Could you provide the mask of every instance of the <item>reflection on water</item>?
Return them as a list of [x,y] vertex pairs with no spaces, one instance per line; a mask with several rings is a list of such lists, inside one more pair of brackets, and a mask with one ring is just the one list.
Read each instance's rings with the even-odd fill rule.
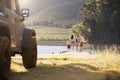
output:
[[38,52],[38,54],[44,54],[55,53],[59,53],[63,51],[66,51],[67,49],[67,47],[65,46],[37,46]]
[[[38,54],[47,54],[56,53],[54,54],[59,53],[65,51],[67,51],[67,46],[37,46]],[[93,49],[82,49],[84,50],[80,53],[87,53],[85,52],[95,54],[97,53],[97,50]]]

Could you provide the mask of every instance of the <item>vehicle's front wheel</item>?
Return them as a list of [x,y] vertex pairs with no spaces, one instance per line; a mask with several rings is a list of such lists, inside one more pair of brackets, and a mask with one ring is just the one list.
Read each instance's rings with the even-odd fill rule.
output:
[[35,38],[31,38],[30,43],[29,42],[30,46],[27,48],[23,48],[22,52],[23,51],[22,57],[23,61],[23,63],[25,68],[32,68],[36,67],[37,57],[37,50],[36,39]]
[[0,37],[0,80],[7,80],[9,75],[10,67],[11,59],[10,54],[11,56],[10,51],[10,42],[8,38],[6,37]]

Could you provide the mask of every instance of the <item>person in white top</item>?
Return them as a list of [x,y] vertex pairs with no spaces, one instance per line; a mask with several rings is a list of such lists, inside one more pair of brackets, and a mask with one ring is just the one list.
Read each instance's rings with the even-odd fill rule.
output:
[[71,35],[71,40],[70,38],[71,44],[71,50],[74,51],[75,44],[75,40],[73,35]]
[[80,37],[80,51],[84,50],[83,49],[84,38],[82,34]]

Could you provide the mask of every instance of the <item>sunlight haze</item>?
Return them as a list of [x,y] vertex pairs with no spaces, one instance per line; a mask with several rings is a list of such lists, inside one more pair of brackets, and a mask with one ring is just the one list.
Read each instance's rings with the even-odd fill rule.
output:
[[29,3],[29,1],[27,0],[19,0],[20,4],[21,5],[25,5]]

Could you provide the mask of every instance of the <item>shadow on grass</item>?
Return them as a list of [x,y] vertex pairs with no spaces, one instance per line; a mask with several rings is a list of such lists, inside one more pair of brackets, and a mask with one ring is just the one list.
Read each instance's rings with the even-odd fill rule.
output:
[[115,71],[108,71],[106,74],[105,80],[120,80],[120,73],[119,73]]
[[[93,66],[86,64],[75,63],[71,63],[71,64],[62,65],[58,65],[42,64],[38,64],[36,68],[35,68],[28,69],[28,71],[21,71],[17,72],[13,70],[11,70],[10,80],[119,80],[120,78],[120,73],[113,71],[108,71],[106,72],[99,70],[100,69]],[[13,64],[17,64],[17,66],[21,66],[22,64],[23,63],[18,63],[13,61]]]
[[19,63],[15,61],[12,61],[13,64],[20,65],[21,65],[22,67],[23,63]]

